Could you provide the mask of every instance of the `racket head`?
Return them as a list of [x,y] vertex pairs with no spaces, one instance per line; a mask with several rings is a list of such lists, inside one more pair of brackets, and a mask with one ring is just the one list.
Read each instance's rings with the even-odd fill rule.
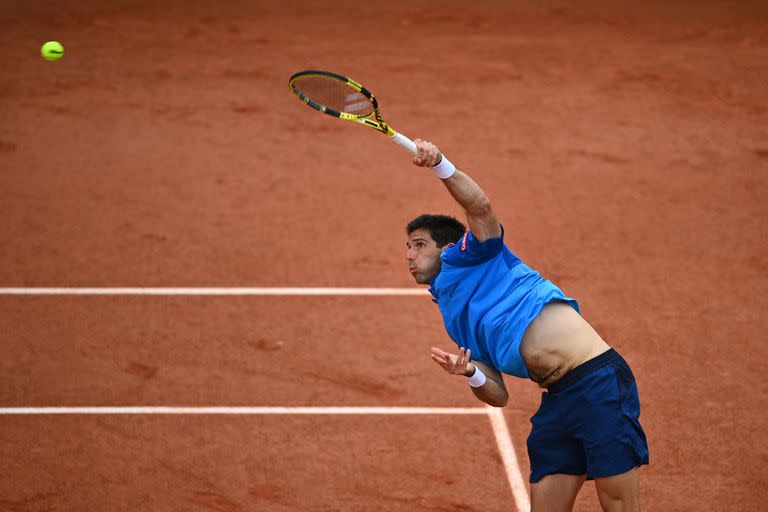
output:
[[314,70],[306,70],[293,74],[289,80],[289,86],[292,92],[301,100],[311,107],[332,116],[359,121],[373,117],[379,118],[378,104],[373,94],[360,84],[349,78],[339,74],[326,71]]

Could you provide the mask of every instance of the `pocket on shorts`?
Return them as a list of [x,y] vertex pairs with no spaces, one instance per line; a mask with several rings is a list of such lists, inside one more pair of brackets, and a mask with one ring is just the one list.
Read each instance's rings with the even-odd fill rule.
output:
[[620,400],[625,400],[632,391],[635,384],[635,378],[629,366],[625,362],[621,361],[613,364],[614,367]]

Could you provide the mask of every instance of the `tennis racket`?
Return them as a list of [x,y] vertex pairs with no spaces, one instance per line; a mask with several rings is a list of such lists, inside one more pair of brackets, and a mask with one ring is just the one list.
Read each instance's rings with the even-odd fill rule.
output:
[[311,107],[334,117],[359,123],[370,127],[387,135],[395,142],[408,150],[413,154],[417,153],[416,145],[408,138],[392,129],[382,118],[377,101],[371,92],[358,83],[344,76],[326,71],[306,70],[294,74],[289,81],[289,87],[297,97]]

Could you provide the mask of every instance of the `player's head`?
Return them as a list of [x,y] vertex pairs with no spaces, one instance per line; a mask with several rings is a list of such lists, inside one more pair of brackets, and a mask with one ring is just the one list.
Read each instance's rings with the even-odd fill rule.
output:
[[406,230],[408,237],[407,245],[408,249],[406,256],[410,271],[417,283],[422,284],[428,284],[441,271],[441,261],[440,256],[445,248],[457,242],[466,231],[466,227],[459,221],[451,216],[443,215],[423,214],[408,223]]

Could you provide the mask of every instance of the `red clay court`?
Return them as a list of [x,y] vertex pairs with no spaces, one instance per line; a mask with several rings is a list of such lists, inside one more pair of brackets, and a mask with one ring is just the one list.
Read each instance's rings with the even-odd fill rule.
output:
[[[768,476],[768,342],[768,6],[763,2],[518,2],[336,2],[70,1],[9,1],[0,4],[0,405],[0,511],[516,511],[526,507],[528,464],[525,441],[540,392],[533,383],[507,378],[512,399],[505,409],[489,410],[429,360],[429,347],[452,348],[436,307],[406,272],[404,225],[423,211],[462,214],[432,174],[411,165],[409,155],[378,133],[315,113],[292,97],[286,80],[299,69],[327,69],[351,76],[375,92],[387,120],[405,135],[432,140],[486,189],[506,230],[509,249],[580,301],[584,317],[630,362],[638,380],[652,463],[641,471],[644,509],[671,511],[764,511]],[[41,60],[37,49],[51,38],[63,42],[66,54],[58,63]],[[587,482],[574,510],[597,510],[594,486]]]

